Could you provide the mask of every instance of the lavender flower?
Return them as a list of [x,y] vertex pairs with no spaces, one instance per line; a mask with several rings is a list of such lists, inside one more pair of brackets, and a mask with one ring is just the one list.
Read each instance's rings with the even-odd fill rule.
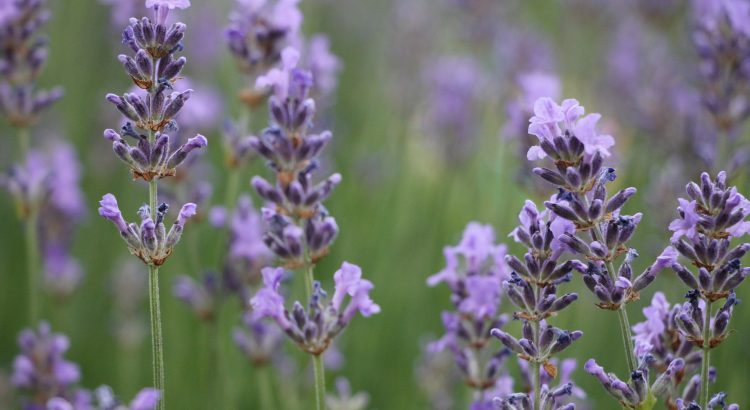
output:
[[248,75],[255,76],[273,67],[281,57],[281,51],[288,45],[295,45],[299,40],[299,33],[302,21],[302,14],[299,10],[297,4],[299,0],[260,0],[256,1],[237,1],[235,10],[230,16],[230,24],[225,33],[226,40],[230,50],[237,62],[240,69]]
[[444,282],[451,288],[451,300],[457,312],[444,311],[442,315],[445,332],[445,336],[427,346],[429,351],[434,354],[443,350],[450,350],[467,386],[479,392],[496,386],[500,377],[504,375],[502,366],[509,353],[508,349],[493,350],[489,345],[489,329],[503,327],[508,320],[506,315],[499,315],[501,282],[509,277],[509,268],[505,262],[506,246],[495,244],[495,235],[492,226],[472,222],[467,225],[460,243],[455,247],[445,247],[446,268],[427,279],[427,284],[431,287]]
[[519,310],[514,313],[514,317],[523,321],[523,337],[519,339],[498,328],[492,329],[491,334],[510,350],[532,365],[534,379],[530,393],[515,393],[494,399],[498,408],[513,409],[540,408],[575,408],[572,403],[564,403],[566,397],[572,394],[573,384],[569,383],[554,388],[542,383],[541,368],[553,379],[557,376],[558,370],[551,357],[567,348],[584,334],[580,331],[566,331],[550,325],[547,320],[579,298],[575,292],[557,296],[557,286],[570,280],[575,263],[570,261],[559,264],[558,259],[565,248],[559,238],[576,229],[571,222],[545,211],[540,213],[533,202],[527,201],[519,216],[520,225],[509,235],[529,248],[522,263],[519,258],[509,255],[504,258],[513,271],[503,284],[506,295]]
[[268,320],[256,318],[254,314],[250,313],[243,314],[243,326],[235,328],[233,332],[233,340],[237,346],[250,361],[255,366],[262,366],[277,358],[280,353],[281,342],[283,338],[283,334],[279,328],[271,324]]
[[307,43],[305,49],[303,66],[308,68],[315,80],[313,90],[313,94],[325,99],[331,96],[336,91],[338,80],[338,74],[344,66],[338,57],[331,52],[330,47],[330,39],[325,35],[319,34],[311,37]]
[[37,330],[27,329],[21,332],[18,339],[18,344],[22,351],[14,360],[11,382],[14,387],[26,393],[25,409],[32,410],[42,409],[48,400],[53,397],[70,397],[73,393],[72,387],[80,380],[80,371],[77,365],[64,359],[64,355],[70,344],[67,337],[60,334],[52,333],[49,324],[42,322]]
[[85,214],[85,206],[80,186],[80,166],[73,147],[61,142],[54,142],[47,150],[41,151],[32,150],[28,154],[24,163],[15,165],[7,176],[0,176],[0,186],[4,187],[14,196],[20,216],[30,222],[31,214],[38,215],[37,219],[33,222],[40,238],[39,246],[44,263],[44,288],[51,294],[62,300],[70,296],[78,286],[83,276],[83,271],[80,265],[70,252],[74,230]]
[[[106,98],[130,121],[122,127],[121,134],[111,129],[105,130],[104,137],[112,142],[115,153],[130,168],[134,178],[142,178],[147,181],[174,175],[176,167],[180,165],[192,151],[207,146],[207,139],[201,135],[191,138],[177,149],[171,150],[169,133],[178,129],[175,118],[193,92],[189,89],[167,95],[186,63],[185,57],[175,58],[175,54],[186,30],[184,23],[174,23],[169,27],[165,26],[166,16],[171,8],[184,7],[190,3],[165,1],[153,2],[157,21],[153,22],[145,16],[142,20],[131,19],[130,24],[123,32],[123,41],[134,53],[134,57],[120,54],[119,59],[136,86],[149,92],[144,96],[140,93],[108,94]],[[130,137],[137,143],[131,147],[122,137]]]
[[[303,350],[315,356],[322,354],[330,345],[335,337],[345,328],[358,311],[364,318],[380,312],[380,307],[370,299],[369,293],[374,286],[370,281],[362,279],[360,267],[345,262],[334,275],[335,287],[334,293],[329,299],[318,282],[314,282],[314,289],[306,310],[299,302],[295,302],[292,312],[287,311],[284,305],[284,297],[280,292],[280,283],[285,272],[283,268],[264,268],[262,272],[264,285],[250,301],[256,319],[267,317],[274,319],[279,327]],[[350,303],[343,303],[348,294]]]
[[695,27],[693,33],[693,41],[700,60],[700,69],[703,82],[702,97],[703,103],[713,120],[715,127],[734,139],[738,128],[750,115],[750,102],[747,97],[750,87],[750,25],[747,20],[750,16],[750,7],[744,0],[725,0],[721,1],[695,0],[694,5]]
[[183,275],[176,277],[173,286],[173,292],[175,297],[187,305],[199,319],[210,322],[215,319],[217,300],[221,295],[220,281],[216,274],[211,272],[205,272],[198,282],[189,276]]
[[38,32],[50,18],[50,14],[46,7],[46,0],[8,0],[3,6],[0,17],[0,80],[0,110],[6,117],[11,125],[21,128],[29,127],[36,122],[39,114],[62,97],[63,91],[59,87],[46,91],[36,91],[36,83],[47,60],[48,52],[46,38]]
[[106,194],[100,202],[99,215],[113,222],[128,246],[129,251],[148,265],[161,266],[171,254],[174,246],[181,238],[185,223],[196,213],[196,205],[191,203],[184,204],[176,220],[168,232],[165,227],[164,220],[169,208],[164,202],[156,210],[156,220],[151,219],[151,211],[149,205],[143,205],[138,212],[141,219],[140,225],[135,223],[127,223],[119,209],[116,198],[111,194]]
[[352,394],[350,383],[347,379],[340,377],[335,382],[337,394],[335,395],[330,394],[326,396],[326,401],[327,405],[330,410],[365,410],[369,403],[369,394],[362,392]]
[[261,282],[261,269],[271,264],[273,255],[264,242],[263,220],[258,212],[254,209],[250,196],[241,196],[230,218],[225,215],[226,211],[222,208],[213,208],[211,218],[215,227],[225,227],[229,218],[229,237],[228,250],[223,261],[222,284],[223,288],[238,296],[243,306],[248,303],[250,292],[252,288]]
[[109,386],[101,386],[95,390],[96,403],[92,402],[91,397],[87,395],[85,399],[70,402],[63,398],[57,397],[50,399],[47,403],[46,410],[155,410],[160,400],[161,394],[157,390],[150,388],[145,388],[139,391],[134,399],[128,404],[121,403],[115,396],[112,390]]

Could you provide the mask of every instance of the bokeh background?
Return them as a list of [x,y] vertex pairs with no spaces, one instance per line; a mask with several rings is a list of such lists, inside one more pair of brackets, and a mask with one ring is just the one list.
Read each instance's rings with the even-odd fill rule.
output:
[[[526,197],[539,203],[553,192],[528,176],[522,148],[523,129],[515,132],[508,106],[522,97],[518,78],[534,71],[559,77],[562,97],[575,97],[591,112],[602,113],[601,127],[616,137],[617,187],[636,186],[640,192],[625,211],[645,213],[634,242],[641,256],[636,263],[640,272],[667,245],[670,234],[666,229],[684,185],[701,171],[722,168],[701,146],[714,144],[708,135],[700,135],[700,104],[689,91],[675,98],[673,87],[697,90],[699,62],[691,43],[692,11],[683,1],[631,1],[371,0],[367,1],[303,0],[304,32],[328,34],[332,49],[343,64],[338,87],[319,126],[331,127],[335,136],[326,158],[326,169],[341,171],[345,179],[327,203],[342,230],[328,257],[316,269],[325,283],[342,260],[356,262],[376,285],[373,295],[383,312],[369,319],[356,318],[340,339],[345,361],[341,370],[329,372],[329,388],[337,375],[346,375],[355,391],[368,391],[372,409],[414,409],[431,408],[420,386],[418,367],[423,343],[441,336],[440,310],[451,308],[447,288],[427,288],[425,279],[443,267],[442,246],[456,243],[469,220],[492,224],[500,241],[512,230]],[[89,210],[75,234],[73,251],[84,267],[85,277],[79,289],[64,303],[45,296],[43,317],[72,340],[68,358],[81,365],[83,386],[110,385],[126,399],[150,382],[150,348],[147,336],[128,349],[121,349],[118,309],[135,299],[138,314],[147,319],[146,302],[112,277],[129,266],[126,248],[111,225],[96,215],[97,201],[107,192],[115,193],[130,216],[148,194],[146,185],[133,182],[100,133],[119,121],[114,109],[103,98],[107,92],[121,93],[131,87],[115,56],[125,51],[119,41],[121,26],[113,22],[112,7],[94,0],[52,1],[53,18],[48,27],[51,57],[41,83],[64,86],[66,95],[34,130],[34,144],[42,146],[51,135],[74,143],[83,167],[82,184]],[[210,330],[170,293],[175,274],[199,275],[199,268],[217,266],[219,234],[204,223],[190,225],[176,252],[160,272],[169,406],[174,409],[208,409],[218,375],[213,373]],[[233,4],[228,0],[195,0],[179,17],[188,23],[186,75],[218,95],[219,118],[211,128],[198,130],[209,138],[207,164],[197,175],[214,186],[211,204],[221,204],[227,186],[221,151],[221,124],[241,112],[236,90],[247,85],[227,52],[222,32]],[[16,336],[26,324],[23,232],[10,197],[4,194],[0,206],[0,368],[7,372],[17,351]],[[593,356],[606,368],[622,372],[625,366],[614,316],[597,308],[578,280],[567,287],[582,291],[582,299],[556,319],[557,326],[582,329],[585,337],[565,354],[582,362]],[[256,372],[232,343],[230,333],[239,315],[235,306],[220,324],[222,373],[220,382],[228,409],[257,409]],[[722,386],[736,403],[750,403],[747,372],[750,356],[747,346],[749,309],[744,303],[736,309],[733,321],[736,332],[712,356]],[[443,87],[454,86],[466,93],[447,111],[465,116],[456,130],[435,118],[433,109]],[[632,322],[641,320],[640,310],[659,289],[678,302],[685,288],[666,270],[638,303],[629,307]],[[574,378],[587,391],[594,409],[616,408],[616,404],[579,367]],[[7,170],[16,160],[18,139],[5,123],[0,130],[0,165]],[[287,396],[284,384],[307,384],[307,362],[289,346],[289,352],[303,365],[294,382],[281,378],[275,388],[280,400]],[[250,193],[249,179],[256,174],[269,175],[258,159],[242,173],[241,191]],[[727,153],[738,153],[749,135],[741,133],[730,142]],[[732,181],[747,189],[747,168],[736,167]],[[257,132],[267,124],[264,112],[254,115],[251,129]],[[467,408],[462,386],[456,386],[456,408]],[[739,288],[739,298],[750,296],[748,286]]]

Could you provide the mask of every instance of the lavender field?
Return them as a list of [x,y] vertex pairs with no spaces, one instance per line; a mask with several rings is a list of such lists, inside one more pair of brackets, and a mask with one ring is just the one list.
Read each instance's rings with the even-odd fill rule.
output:
[[750,0],[74,0],[0,0],[0,410],[185,410],[200,409],[405,410],[737,409],[750,403],[750,310],[747,306],[750,239],[750,30]]

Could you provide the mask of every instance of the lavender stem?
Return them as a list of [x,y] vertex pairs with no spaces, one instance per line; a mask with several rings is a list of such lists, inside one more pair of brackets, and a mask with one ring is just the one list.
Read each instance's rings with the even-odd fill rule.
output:
[[[634,355],[634,349],[632,343],[633,338],[626,308],[626,304],[622,304],[617,311],[619,322],[621,335],[625,352],[626,359],[628,366],[628,373],[632,373],[637,368],[637,361]],[[601,243],[605,243],[601,228],[598,223],[593,225],[593,238]],[[614,280],[616,280],[616,271],[611,260],[606,263],[609,276]],[[589,201],[585,194],[582,196],[587,207],[589,206]]]
[[[38,320],[39,314],[38,281],[39,269],[38,234],[37,230],[38,218],[38,214],[36,204],[30,203],[28,209],[20,215],[25,215],[24,221],[25,237],[26,264],[28,280],[28,295],[29,323],[33,326]],[[21,151],[20,158],[26,158],[30,147],[30,130],[26,127],[19,127],[19,143]]]
[[[326,410],[325,395],[326,391],[325,384],[325,370],[323,364],[321,355],[312,354],[315,386],[316,410]],[[308,260],[305,272],[305,282],[308,301],[312,297],[312,293],[314,277],[314,264],[308,255]]]
[[[534,389],[534,410],[541,410],[541,367],[539,361],[533,361],[532,365],[533,367],[533,373],[534,379],[532,388]],[[540,334],[540,322],[535,320],[534,325],[534,334],[537,339],[535,342],[538,343],[538,339]],[[539,287],[535,289],[537,300],[539,299],[540,291]]]
[[700,384],[701,388],[700,397],[700,402],[703,409],[708,409],[708,403],[710,399],[709,377],[710,361],[710,332],[711,328],[710,324],[712,303],[710,300],[706,300],[705,313],[703,327],[703,340],[702,344],[703,356],[701,363],[701,375]]
[[262,409],[271,409],[275,408],[273,397],[273,393],[269,376],[270,369],[266,366],[265,367],[259,368],[257,373],[258,379],[260,404]]
[[[164,410],[166,397],[164,385],[165,384],[163,352],[163,344],[158,276],[159,268],[151,263],[149,266],[149,296],[151,328],[152,348],[152,358],[154,386],[161,394],[161,399],[158,404],[157,410]],[[152,219],[156,220],[158,189],[157,180],[154,179],[149,182],[149,203],[152,216]],[[153,133],[150,133],[150,138],[153,139]]]

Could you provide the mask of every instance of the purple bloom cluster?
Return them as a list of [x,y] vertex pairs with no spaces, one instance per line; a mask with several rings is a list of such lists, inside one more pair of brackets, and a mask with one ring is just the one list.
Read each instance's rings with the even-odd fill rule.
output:
[[85,206],[80,186],[80,166],[73,147],[65,143],[57,142],[44,151],[31,150],[23,163],[15,165],[7,175],[0,176],[0,184],[13,195],[21,218],[28,219],[32,213],[39,216],[36,228],[40,237],[40,249],[44,263],[44,288],[58,298],[63,299],[71,295],[82,279],[83,271],[77,260],[72,256],[70,251],[74,229],[85,214]]
[[[264,285],[250,301],[254,319],[265,317],[273,318],[278,326],[303,350],[313,355],[320,355],[329,347],[333,340],[348,324],[358,311],[364,318],[380,312],[380,307],[372,301],[369,294],[374,286],[370,281],[363,279],[361,270],[358,266],[344,262],[339,270],[334,273],[335,290],[330,299],[317,281],[313,283],[314,288],[306,311],[300,302],[295,302],[291,313],[284,307],[285,299],[281,292],[280,285],[286,270],[282,268],[264,268],[262,272]],[[344,301],[348,294],[349,302],[345,304]]]
[[173,292],[175,297],[187,305],[199,319],[212,322],[215,318],[218,300],[221,296],[221,285],[219,277],[214,272],[206,272],[202,276],[199,281],[185,275],[181,275],[175,278],[173,288]]
[[296,68],[300,53],[290,47],[283,51],[282,66],[271,70],[265,75],[258,78],[257,85],[272,93],[268,103],[273,125],[264,130],[260,137],[253,137],[250,142],[253,148],[268,161],[268,165],[276,174],[276,183],[272,184],[260,176],[253,177],[252,185],[261,197],[275,206],[263,208],[263,216],[267,224],[264,241],[269,248],[290,267],[300,267],[316,262],[327,254],[328,248],[338,234],[338,226],[322,204],[341,180],[341,174],[334,174],[316,185],[312,180],[312,174],[320,167],[317,157],[333,136],[328,130],[319,134],[307,134],[308,128],[315,112],[315,102],[307,96],[313,83],[311,72]]
[[230,50],[236,60],[241,71],[254,77],[268,70],[277,64],[281,57],[281,52],[286,46],[293,45],[299,46],[301,38],[300,30],[303,17],[297,4],[300,0],[254,0],[252,1],[237,1],[235,9],[230,16],[230,24],[225,33],[226,40]]
[[522,320],[522,338],[517,338],[499,329],[492,329],[491,333],[522,360],[528,361],[534,370],[530,393],[516,393],[494,399],[500,409],[528,409],[532,408],[573,409],[575,405],[566,401],[573,391],[573,384],[569,381],[554,388],[543,382],[541,368],[553,379],[557,376],[558,370],[551,357],[564,350],[583,335],[580,330],[568,331],[550,325],[547,321],[578,299],[576,292],[557,296],[557,287],[561,284],[570,281],[576,261],[558,262],[566,247],[559,239],[575,230],[574,224],[548,211],[539,212],[534,203],[528,200],[519,215],[520,225],[510,234],[517,242],[526,246],[528,250],[523,261],[511,254],[504,258],[513,271],[503,284],[506,295],[519,310],[514,313],[514,318]]
[[171,254],[174,246],[180,240],[185,225],[188,219],[196,214],[196,204],[189,203],[184,205],[180,211],[176,220],[168,232],[163,223],[169,209],[168,205],[163,203],[157,208],[155,221],[151,216],[151,208],[147,205],[143,205],[138,212],[141,219],[140,225],[136,223],[127,223],[123,217],[113,194],[106,194],[100,202],[99,215],[113,222],[128,246],[129,251],[148,265],[161,266]]
[[505,261],[506,249],[505,245],[495,243],[495,233],[491,226],[473,222],[468,224],[458,245],[445,247],[443,252],[446,260],[446,268],[427,279],[427,284],[432,287],[444,282],[451,288],[451,301],[457,312],[443,311],[442,316],[445,332],[443,337],[427,346],[429,353],[436,354],[444,350],[451,352],[466,385],[477,392],[474,403],[478,406],[486,404],[487,400],[482,392],[499,386],[506,375],[503,366],[509,354],[508,349],[491,349],[489,329],[503,327],[508,321],[507,316],[499,314],[502,282],[509,277],[510,271]]
[[157,390],[150,388],[145,388],[139,391],[134,398],[129,404],[125,404],[119,401],[115,396],[111,388],[107,386],[101,386],[94,391],[95,400],[87,393],[83,399],[76,400],[72,402],[60,397],[56,397],[48,401],[45,410],[155,410],[162,395]]
[[750,91],[750,4],[743,0],[695,0],[694,4],[695,26],[693,34],[693,41],[700,60],[700,69],[703,81],[702,100],[712,118],[716,128],[734,137],[738,127],[750,116],[750,101],[747,96]]
[[233,339],[235,343],[254,366],[261,366],[266,364],[279,356],[283,334],[277,326],[272,325],[269,321],[262,318],[258,318],[252,313],[246,313],[243,317],[243,326],[235,328],[233,332]]
[[[193,150],[206,147],[208,141],[201,135],[190,138],[177,149],[172,150],[169,134],[177,131],[178,127],[174,119],[194,91],[190,89],[169,94],[187,61],[184,57],[176,58],[175,53],[180,50],[186,27],[183,23],[175,23],[167,27],[165,21],[169,10],[175,7],[187,7],[181,3],[159,2],[154,6],[156,22],[145,17],[140,20],[133,18],[123,33],[123,43],[131,49],[135,56],[119,55],[119,60],[135,85],[146,92],[126,93],[122,95],[108,94],[106,98],[129,120],[119,133],[111,129],[105,130],[104,137],[113,142],[113,149],[119,158],[129,166],[134,178],[142,178],[147,181],[174,175],[176,167],[180,165]],[[133,139],[135,145],[131,146],[122,136]]]
[[7,118],[10,124],[17,127],[29,127],[35,123],[40,112],[49,107],[63,96],[62,88],[58,87],[47,91],[36,91],[36,82],[48,58],[47,40],[38,32],[50,18],[50,13],[46,8],[46,0],[5,0],[0,8],[0,110]]
[[28,400],[23,407],[28,410],[40,410],[44,408],[44,404],[52,397],[74,397],[73,387],[81,378],[79,367],[70,361],[65,360],[64,355],[69,348],[70,342],[66,336],[52,332],[49,324],[42,322],[36,331],[29,329],[25,330],[19,335],[18,342],[21,352],[14,360],[11,381],[13,386],[27,393]]

